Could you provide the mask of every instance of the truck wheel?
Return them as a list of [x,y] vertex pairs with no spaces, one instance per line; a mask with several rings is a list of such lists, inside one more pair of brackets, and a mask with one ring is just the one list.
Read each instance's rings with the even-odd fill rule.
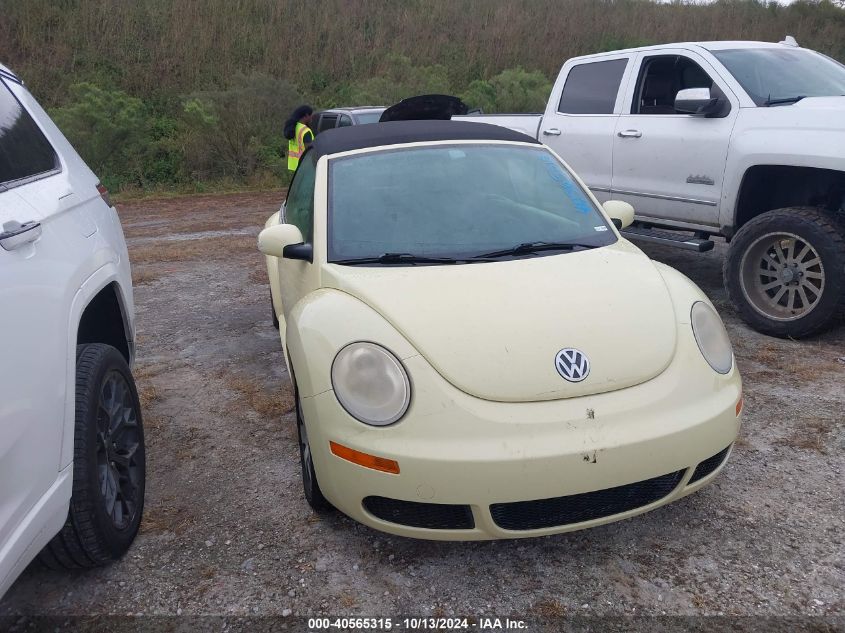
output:
[[139,399],[130,370],[123,356],[112,346],[101,344],[77,345],[76,394],[72,494],[67,520],[63,528],[40,553],[39,557],[48,567],[74,569],[99,566],[120,558],[128,550],[138,531],[143,511],[145,484],[145,461],[144,438]]
[[729,296],[744,320],[756,330],[772,336],[800,338],[820,332],[834,323],[839,312],[845,308],[845,228],[822,210],[816,208],[797,207],[773,210],[756,217],[741,227],[731,242],[724,268],[724,277]]
[[294,384],[295,394],[295,409],[303,487],[305,497],[308,503],[315,512],[324,513],[332,509],[332,505],[325,499],[319,485],[313,463],[311,449],[302,413],[298,390]]

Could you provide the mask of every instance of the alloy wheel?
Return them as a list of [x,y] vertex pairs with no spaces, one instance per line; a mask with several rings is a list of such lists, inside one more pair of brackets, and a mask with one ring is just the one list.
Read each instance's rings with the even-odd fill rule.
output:
[[115,370],[105,376],[100,389],[97,410],[97,472],[103,506],[116,529],[121,530],[130,525],[138,508],[137,493],[142,475],[141,466],[136,458],[141,440],[137,412],[134,406],[130,388],[124,376]]
[[793,233],[771,233],[759,237],[746,251],[740,264],[740,281],[743,294],[750,305],[766,317],[780,321],[791,321],[804,317],[817,306],[823,294],[825,285],[825,271],[820,255],[810,242]]

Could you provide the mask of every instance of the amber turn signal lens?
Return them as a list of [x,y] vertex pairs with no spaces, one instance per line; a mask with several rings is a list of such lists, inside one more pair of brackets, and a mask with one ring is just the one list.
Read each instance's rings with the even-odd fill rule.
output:
[[738,417],[740,414],[743,408],[743,398],[741,395],[738,401],[737,400],[736,409],[736,416]]
[[341,458],[364,467],[375,470],[392,474],[399,474],[400,470],[397,461],[385,458],[375,456],[352,449],[331,441],[330,442],[331,452]]

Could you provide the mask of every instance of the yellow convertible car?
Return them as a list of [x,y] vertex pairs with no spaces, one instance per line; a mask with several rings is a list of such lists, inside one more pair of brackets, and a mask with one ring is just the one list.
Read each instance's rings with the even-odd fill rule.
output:
[[556,154],[530,137],[500,127],[456,121],[406,121],[336,129],[319,135],[300,161],[284,207],[270,218],[257,241],[267,260],[274,312],[294,389],[305,497],[316,511],[333,506],[372,528],[411,537],[459,540],[536,536],[585,528],[634,516],[675,500],[708,484],[724,465],[739,430],[742,402],[741,381],[722,320],[701,290],[676,270],[651,260],[617,231],[633,221],[633,208],[612,200],[602,206]]

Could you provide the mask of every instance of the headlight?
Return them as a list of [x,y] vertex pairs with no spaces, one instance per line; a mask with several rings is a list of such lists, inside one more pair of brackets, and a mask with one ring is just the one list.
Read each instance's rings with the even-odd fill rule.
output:
[[691,311],[691,323],[695,339],[702,354],[712,368],[720,374],[727,374],[731,369],[733,362],[733,356],[732,347],[728,335],[718,314],[706,303],[699,301],[693,304]]
[[383,426],[396,422],[405,414],[410,402],[410,384],[408,376],[400,361],[386,349],[373,343],[357,342],[348,345],[339,351],[334,361],[331,370],[333,388],[337,399],[347,412],[360,421],[370,425]]

